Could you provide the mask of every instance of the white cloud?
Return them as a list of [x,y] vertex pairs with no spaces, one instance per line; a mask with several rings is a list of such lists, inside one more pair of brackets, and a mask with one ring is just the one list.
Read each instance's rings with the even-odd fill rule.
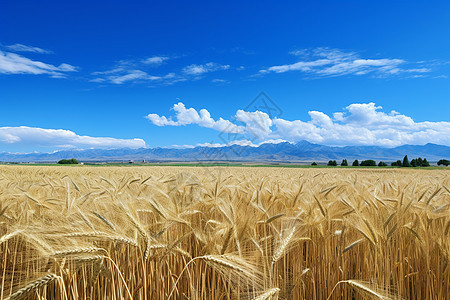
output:
[[143,71],[139,70],[131,70],[126,72],[126,74],[108,76],[108,78],[111,83],[118,84],[122,84],[128,81],[144,80],[148,80],[152,81],[155,80],[159,80],[162,78],[157,76],[153,76]]
[[[289,53],[302,59],[296,63],[272,66],[266,69],[260,70],[260,74],[275,73],[283,73],[291,71],[298,71],[317,76],[326,76],[361,75],[371,74],[377,76],[389,76],[398,75],[404,73],[417,73],[421,74],[431,72],[432,70],[417,64],[411,64],[402,59],[395,59],[387,58],[373,59],[361,58],[356,52],[344,52],[338,49],[322,48],[318,48],[311,50],[302,50],[292,51]],[[410,68],[406,67],[411,65],[415,66]]]
[[9,52],[5,52],[0,50],[0,74],[32,74],[36,75],[41,74],[47,74],[53,77],[65,77],[67,72],[72,72],[77,71],[77,67],[71,65],[66,63],[63,63],[58,66],[38,61],[32,60],[23,56],[13,53]]
[[129,139],[119,139],[108,137],[95,137],[78,135],[70,130],[56,129],[47,129],[32,127],[21,126],[19,127],[0,127],[0,144],[6,144],[29,145],[45,147],[68,148],[138,148],[145,147],[145,141],[139,138]]
[[236,119],[241,122],[245,124],[245,130],[249,133],[254,137],[258,139],[265,139],[270,135],[271,131],[270,127],[272,126],[272,121],[267,113],[259,111],[251,112],[247,112],[239,109],[236,113]]
[[207,110],[203,109],[198,112],[192,108],[187,109],[182,102],[174,105],[176,120],[155,114],[150,114],[146,117],[154,124],[158,126],[177,126],[193,124],[223,132],[232,132],[238,134],[231,142],[241,143],[247,141],[262,143],[272,141],[285,141],[294,142],[305,140],[314,143],[339,146],[352,145],[374,145],[392,147],[408,144],[418,144],[434,143],[450,146],[450,122],[416,122],[410,117],[395,111],[383,112],[381,107],[372,102],[368,103],[356,103],[348,105],[343,112],[335,112],[331,116],[319,111],[309,111],[310,120],[306,121],[298,120],[289,120],[278,118],[271,119],[267,113],[259,111],[252,112],[241,110],[237,111],[233,122],[221,118],[217,121],[213,120]]
[[183,79],[177,76],[173,73],[169,73],[161,76],[152,75],[147,72],[137,69],[128,68],[122,67],[118,67],[107,71],[99,72],[95,72],[90,75],[100,76],[89,80],[89,81],[99,83],[103,83],[107,82],[120,85],[129,82],[154,82],[165,83],[169,84],[173,82],[182,81]]
[[226,70],[230,68],[230,65],[223,65],[212,62],[209,62],[209,63],[197,65],[198,64],[193,64],[188,66],[183,69],[183,73],[190,75],[201,75],[205,73],[222,70]]
[[390,127],[394,127],[411,128],[415,124],[412,118],[401,114],[395,111],[391,111],[389,114],[379,111],[383,108],[381,106],[377,106],[372,102],[368,103],[358,103],[352,104],[346,107],[346,109],[350,115],[346,116],[342,115],[341,121],[349,125],[363,126],[370,129],[376,129]]
[[227,120],[220,118],[217,121],[212,118],[210,114],[206,109],[202,109],[199,111],[193,108],[186,108],[182,102],[177,103],[179,104],[174,104],[173,108],[172,108],[175,112],[175,121],[170,117],[160,116],[156,114],[150,114],[145,117],[155,125],[160,126],[182,126],[191,124],[195,124],[201,127],[210,128],[218,131],[230,133],[243,133],[243,128],[234,124]]
[[228,83],[230,82],[227,80],[216,78],[217,79],[212,79],[211,82],[219,84],[223,84]]
[[394,111],[387,113],[380,111],[383,107],[374,105],[376,103],[355,103],[346,107],[346,112],[337,112],[333,114],[334,120],[327,115],[321,112],[314,111],[308,112],[312,120],[305,122],[298,120],[290,121],[282,119],[274,119],[273,123],[276,128],[272,135],[293,141],[306,140],[311,142],[329,145],[376,145],[389,147],[393,147],[405,144],[419,144],[434,143],[446,145],[450,145],[450,122],[416,122],[410,117]]
[[143,60],[142,61],[144,64],[157,65],[155,66],[160,65],[167,60],[169,60],[169,57],[163,56],[152,56],[154,57],[150,57]]
[[22,44],[13,44],[15,45],[9,45],[4,47],[7,49],[13,52],[31,52],[43,54],[49,54],[53,52],[51,51],[36,47],[24,45]]
[[301,71],[305,72],[312,71],[314,67],[329,65],[331,61],[327,59],[320,59],[320,60],[305,62],[303,61],[292,64],[273,66],[269,68],[266,70],[261,70],[264,72],[271,71],[277,73],[282,73],[290,71]]

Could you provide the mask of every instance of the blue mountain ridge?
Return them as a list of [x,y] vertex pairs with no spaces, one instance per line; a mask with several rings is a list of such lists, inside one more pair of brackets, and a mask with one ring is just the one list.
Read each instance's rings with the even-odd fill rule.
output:
[[345,159],[350,160],[357,159],[361,160],[368,159],[391,161],[402,159],[406,154],[410,158],[425,157],[430,161],[450,158],[450,147],[436,144],[416,145],[404,145],[393,148],[388,148],[376,146],[347,146],[341,147],[321,145],[303,141],[294,144],[286,142],[275,144],[265,143],[257,147],[233,145],[221,147],[167,148],[146,148],[132,149],[128,148],[110,149],[64,150],[49,153],[28,153],[24,154],[0,152],[0,161],[7,162],[55,162],[61,159],[72,158],[88,162],[142,160],[152,162],[167,162],[171,161],[188,162],[218,161],[267,162],[298,162],[319,161],[338,160]]

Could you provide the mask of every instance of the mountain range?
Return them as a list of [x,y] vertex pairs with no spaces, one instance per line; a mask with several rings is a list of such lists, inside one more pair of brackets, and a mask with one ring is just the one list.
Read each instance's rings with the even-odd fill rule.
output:
[[363,160],[368,159],[390,161],[401,159],[406,155],[410,158],[425,157],[431,162],[450,158],[450,147],[436,144],[416,145],[405,145],[393,148],[387,148],[376,146],[352,146],[338,147],[315,144],[305,141],[294,143],[283,142],[278,144],[264,143],[257,147],[234,145],[218,147],[170,148],[146,148],[132,149],[128,148],[112,149],[63,150],[50,153],[21,153],[0,152],[0,161],[7,162],[55,162],[61,159],[74,158],[80,161],[91,162],[145,161],[150,162],[197,162],[214,161],[221,162],[228,161],[251,162],[303,162],[337,160],[346,159],[350,161],[354,159]]

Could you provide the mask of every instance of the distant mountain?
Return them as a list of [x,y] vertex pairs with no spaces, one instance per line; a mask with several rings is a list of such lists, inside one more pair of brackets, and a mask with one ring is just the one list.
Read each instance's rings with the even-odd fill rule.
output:
[[105,150],[101,149],[77,150],[67,150],[50,153],[34,153],[20,154],[4,152],[0,153],[0,161],[9,162],[54,162],[66,158],[75,158],[81,161],[91,162],[112,161],[127,161],[131,160],[138,161],[144,160],[150,162],[189,161],[226,161],[259,162],[298,162],[317,161],[340,160],[345,158],[350,161],[356,159],[360,160],[367,159],[390,161],[401,159],[406,155],[410,158],[425,157],[430,161],[436,161],[444,158],[450,160],[450,147],[435,144],[417,145],[405,145],[393,148],[387,148],[375,146],[357,146],[335,147],[314,144],[303,140],[295,144],[285,142],[276,144],[263,144],[257,147],[235,145],[215,148],[211,147],[201,147],[177,149],[169,148],[150,148],[130,149],[126,148]]

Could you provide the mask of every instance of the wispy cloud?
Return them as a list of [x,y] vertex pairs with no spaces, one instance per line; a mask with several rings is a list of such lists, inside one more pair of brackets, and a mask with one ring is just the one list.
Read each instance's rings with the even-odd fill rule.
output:
[[[103,73],[103,75],[108,75],[103,77],[97,77],[89,81],[94,82],[101,83],[108,82],[114,84],[119,84],[117,85],[123,84],[127,82],[140,83],[158,82],[161,83],[175,79],[176,75],[174,73],[170,73],[160,76],[152,75],[144,71],[136,69],[117,69],[115,70],[111,70]],[[101,75],[97,73],[96,75]]]
[[46,129],[35,127],[19,126],[21,127],[0,127],[0,144],[32,145],[34,146],[58,148],[138,148],[145,147],[145,141],[139,138],[129,139],[119,139],[108,137],[96,137],[77,135],[74,131],[59,129]]
[[169,57],[165,56],[152,56],[154,57],[150,57],[143,60],[141,61],[145,64],[154,65],[158,66],[165,62],[165,61],[169,60]]
[[214,79],[212,79],[211,82],[218,84],[225,84],[231,82],[229,81],[224,79],[216,78]]
[[421,74],[431,72],[432,69],[424,66],[424,64],[407,62],[406,60],[397,58],[364,58],[355,52],[346,52],[338,49],[324,48],[316,48],[311,50],[307,49],[291,51],[290,54],[298,57],[298,61],[294,63],[278,65],[272,66],[268,68],[260,70],[258,74],[277,73],[281,73],[297,71],[318,77],[340,76],[347,75],[364,75],[368,74],[379,77],[392,76],[408,73],[409,74]]
[[29,46],[21,44],[15,44],[13,45],[8,45],[3,47],[7,49],[8,50],[14,52],[31,52],[43,54],[49,54],[53,53],[52,51],[44,49],[37,47]]
[[153,76],[143,71],[137,70],[128,70],[126,74],[122,75],[112,75],[107,78],[113,83],[116,84],[122,84],[129,81],[139,81],[137,80],[150,81],[160,80],[163,78],[158,76]]
[[30,59],[15,53],[2,51],[0,49],[0,74],[32,74],[36,75],[41,74],[47,74],[52,77],[59,78],[66,77],[66,72],[72,72],[77,71],[78,68],[72,65],[65,63],[63,63],[58,66],[43,62]]
[[395,111],[383,112],[381,107],[372,102],[368,103],[356,103],[348,105],[343,111],[334,113],[330,116],[320,111],[309,111],[310,120],[306,121],[298,120],[288,120],[280,118],[270,118],[268,114],[260,111],[251,111],[237,110],[233,122],[220,118],[218,122],[211,118],[209,112],[205,109],[200,109],[200,114],[193,108],[186,109],[182,102],[174,105],[175,115],[175,120],[154,114],[150,114],[146,117],[154,124],[158,126],[179,126],[193,124],[223,132],[232,132],[243,137],[234,140],[247,140],[263,142],[273,140],[280,140],[293,142],[304,140],[315,143],[340,146],[349,145],[377,145],[389,147],[393,147],[405,144],[418,144],[435,143],[450,146],[450,122],[443,121],[439,122],[416,122],[410,117]]
[[118,84],[122,84],[128,81],[145,80],[155,80],[160,79],[160,78],[156,76],[152,76],[145,72],[138,70],[130,70],[124,75],[110,76],[108,77],[112,83]]
[[126,83],[162,83],[163,81],[173,79],[175,76],[174,72],[162,75],[151,75],[147,69],[149,65],[157,66],[164,62],[166,57],[158,57],[154,56],[143,60],[122,60],[116,63],[116,65],[111,69],[104,71],[99,71],[91,73],[94,77],[89,81],[100,83],[108,83],[120,85]]
[[89,81],[100,83],[122,84],[127,83],[142,83],[164,85],[170,85],[178,82],[202,79],[201,75],[211,72],[223,70],[227,70],[231,67],[228,65],[224,65],[212,62],[204,64],[192,64],[180,69],[173,69],[168,73],[157,72],[154,67],[157,67],[170,59],[168,56],[153,56],[148,58],[139,60],[124,60],[117,62],[115,66],[112,69],[104,71],[99,71],[91,73],[94,77]]
[[204,64],[194,64],[187,66],[183,69],[183,73],[190,75],[201,75],[205,73],[217,71],[222,70],[228,70],[230,67],[230,65],[222,65],[217,63],[211,62]]

